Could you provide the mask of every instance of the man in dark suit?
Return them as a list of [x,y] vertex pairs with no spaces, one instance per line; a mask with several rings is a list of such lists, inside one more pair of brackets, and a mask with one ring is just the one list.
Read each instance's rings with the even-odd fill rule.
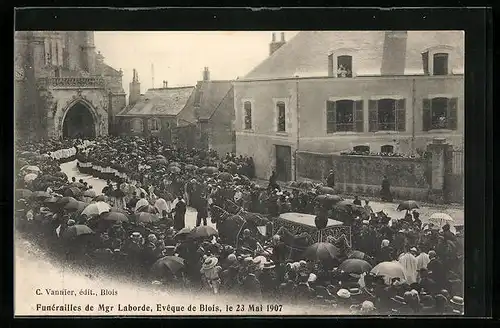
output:
[[187,205],[182,196],[178,196],[178,201],[175,206],[174,225],[174,229],[178,231],[185,227],[185,217],[186,209]]
[[327,178],[327,186],[331,188],[334,188],[335,186],[335,175],[333,170],[330,170],[328,175]]
[[428,253],[430,261],[427,266],[427,268],[429,272],[429,278],[430,278],[437,284],[437,288],[443,289],[442,288],[447,288],[446,277],[446,272],[442,262],[441,261],[437,256],[436,252],[432,250]]

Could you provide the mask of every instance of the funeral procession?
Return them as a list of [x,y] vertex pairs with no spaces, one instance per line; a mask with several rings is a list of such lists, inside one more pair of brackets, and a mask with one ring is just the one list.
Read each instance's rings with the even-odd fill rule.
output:
[[[15,242],[21,250],[42,249],[49,263],[60,268],[76,267],[110,277],[125,277],[153,290],[176,291],[185,295],[207,295],[208,301],[193,311],[278,314],[288,306],[310,306],[332,315],[464,315],[464,33],[460,31],[373,31],[197,32],[16,31],[15,36],[15,135],[14,210]],[[32,280],[39,279],[35,295],[74,297],[90,295],[112,297],[121,292],[111,285],[96,289],[58,284],[44,285],[41,276],[32,272]],[[164,304],[135,304],[133,299],[120,298],[113,309],[125,313],[136,311],[182,311],[173,301],[164,300]],[[37,311],[54,311],[52,303],[40,302],[32,307]],[[224,302],[232,296],[245,298],[245,302]],[[100,311],[112,311],[114,305],[100,304]]]

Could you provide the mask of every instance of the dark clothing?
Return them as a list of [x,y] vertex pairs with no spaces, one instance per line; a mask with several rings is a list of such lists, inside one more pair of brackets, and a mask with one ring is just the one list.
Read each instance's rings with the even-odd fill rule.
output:
[[127,207],[130,208],[134,209],[139,199],[135,197],[131,198],[127,204]]
[[390,184],[387,178],[382,181],[381,192],[381,197],[383,201],[391,202],[393,200],[392,195],[390,189]]
[[246,295],[253,298],[257,299],[261,298],[261,288],[259,280],[258,280],[254,274],[249,274],[244,278],[242,287],[245,294]]
[[275,245],[273,246],[273,250],[272,259],[274,263],[283,263],[286,261],[287,255],[287,251],[288,251],[285,243],[281,241]]
[[357,199],[356,198],[353,202],[354,205],[362,206],[361,200]]
[[267,269],[262,272],[258,278],[260,283],[262,296],[269,299],[273,299],[277,298],[277,294],[278,282],[277,278],[273,271],[273,269]]
[[185,222],[186,204],[184,201],[180,201],[176,204],[175,208],[174,223],[174,229],[178,231],[185,227]]
[[200,226],[201,224],[202,219],[205,226],[207,225],[208,209],[208,203],[206,199],[204,198],[200,198],[198,204],[197,209],[197,213],[196,226]]
[[439,259],[434,258],[428,263],[427,268],[429,272],[429,278],[431,278],[436,283],[438,288],[442,288],[446,283],[446,272],[444,267],[442,263]]
[[381,248],[376,256],[376,262],[379,263],[388,261],[388,262],[392,261],[393,249],[389,246],[387,247],[383,247]]
[[334,188],[335,184],[335,177],[334,173],[330,173],[327,178],[327,186],[331,188]]
[[433,280],[428,277],[423,277],[425,278],[422,278],[419,284],[421,289],[422,287],[427,293],[434,294],[438,292],[440,292],[439,291],[436,284],[434,280]]

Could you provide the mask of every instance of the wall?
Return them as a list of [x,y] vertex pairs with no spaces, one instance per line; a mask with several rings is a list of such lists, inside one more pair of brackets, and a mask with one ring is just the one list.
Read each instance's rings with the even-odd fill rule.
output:
[[[137,117],[143,120],[143,124],[144,130],[141,132],[136,132],[131,129],[133,125],[132,121],[136,118],[132,116],[117,116],[117,124],[118,134],[123,135],[151,136],[153,136],[164,139],[168,143],[172,142],[172,132],[176,125],[176,121],[175,117],[155,117],[160,119],[161,123],[161,129],[158,131],[149,131],[148,121],[151,117]],[[130,122],[130,129],[126,129],[126,121]]]
[[208,122],[208,147],[223,155],[229,152],[236,152],[236,147],[234,125],[235,116],[234,105],[234,92],[231,90],[222,101],[221,103]]
[[[408,153],[417,148],[423,149],[436,137],[443,137],[454,146],[463,144],[464,120],[464,80],[462,75],[455,76],[414,76],[378,77],[359,77],[351,79],[325,78],[310,78],[256,81],[238,81],[234,83],[235,95],[234,105],[235,111],[236,149],[239,154],[253,156],[256,163],[257,177],[264,178],[273,164],[270,158],[267,145],[277,138],[289,144],[297,145],[297,129],[300,137],[299,150],[328,154],[348,150],[357,145],[369,145],[372,151],[378,152],[383,145],[393,145],[395,152]],[[368,100],[385,96],[398,96],[406,99],[406,132],[369,132],[368,111]],[[342,132],[326,134],[326,101],[331,100],[350,99],[363,100],[364,133]],[[458,98],[457,131],[439,130],[422,132],[422,99],[437,95],[441,95]],[[275,133],[275,99],[282,99],[286,101],[289,120],[287,124],[287,133]],[[252,131],[243,130],[243,103],[246,99],[252,103]],[[300,123],[297,125],[297,90]],[[414,139],[411,134],[414,125]],[[265,137],[270,139],[264,143]],[[266,151],[260,149],[261,145]]]
[[423,159],[365,156],[353,156],[331,155],[303,152],[298,152],[298,174],[300,178],[320,181],[324,182],[331,168],[335,173],[335,187],[340,193],[355,194],[379,197],[381,185],[384,176],[388,177],[391,185],[391,189],[396,199],[406,199],[423,200],[427,199],[431,176],[431,160]]

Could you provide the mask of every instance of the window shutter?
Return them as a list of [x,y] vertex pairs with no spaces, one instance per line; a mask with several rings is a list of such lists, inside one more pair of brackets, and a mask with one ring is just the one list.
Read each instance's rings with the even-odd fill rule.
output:
[[376,100],[369,100],[369,109],[368,107],[369,113],[369,131],[372,132],[378,131],[378,101]]
[[431,126],[431,118],[432,120],[431,113],[431,103],[430,99],[423,99],[422,113],[422,117],[423,121],[422,122],[422,130],[425,131],[429,131]]
[[448,99],[448,129],[455,130],[457,129],[457,107],[458,99],[456,98],[452,98]]
[[425,75],[429,75],[429,51],[422,53],[422,58],[423,70]]
[[334,71],[334,65],[333,54],[332,54],[328,56],[328,76],[331,77],[335,76]]
[[327,101],[327,133],[332,133],[336,132],[336,102],[332,101]]
[[406,130],[406,116],[405,114],[406,110],[405,106],[406,102],[405,99],[399,99],[395,101],[396,109],[396,126],[397,124],[396,130],[398,131],[405,132]]
[[354,119],[353,125],[354,123],[353,131],[360,132],[360,133],[364,132],[363,115],[363,103],[362,99],[357,101],[353,102],[354,107],[353,112],[355,120]]

